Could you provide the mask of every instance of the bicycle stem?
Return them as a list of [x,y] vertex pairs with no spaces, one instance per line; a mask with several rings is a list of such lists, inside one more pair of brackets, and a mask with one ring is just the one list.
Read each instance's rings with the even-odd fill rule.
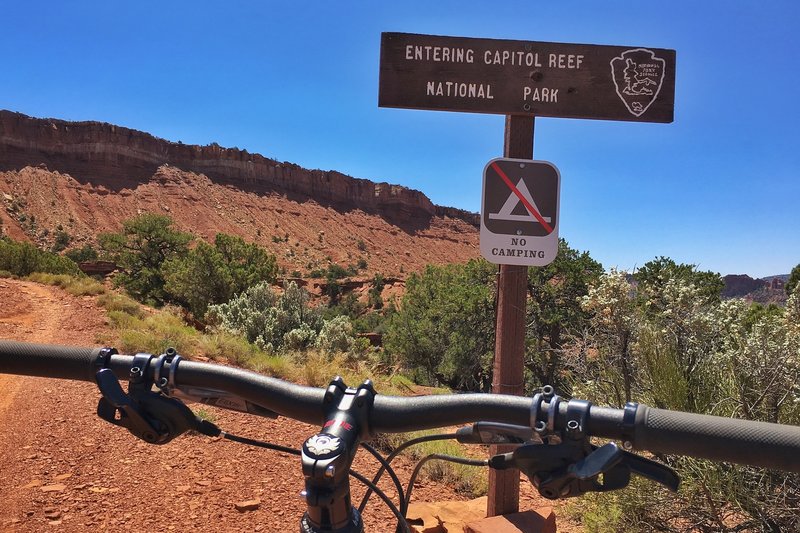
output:
[[305,490],[301,493],[307,502],[307,510],[301,521],[300,533],[334,532],[339,533],[363,533],[364,529],[360,514],[351,501],[349,477],[350,467],[361,440],[369,437],[369,416],[376,393],[369,379],[356,389],[348,388],[338,375],[329,385],[324,395],[325,419],[321,431],[306,440],[302,448],[301,456],[303,473],[305,477]]

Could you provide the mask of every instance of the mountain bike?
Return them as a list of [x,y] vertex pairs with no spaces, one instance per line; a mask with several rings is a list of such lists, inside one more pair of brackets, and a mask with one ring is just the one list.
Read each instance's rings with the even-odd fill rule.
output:
[[[632,475],[638,475],[676,491],[681,481],[670,467],[631,452],[635,449],[664,454],[676,454],[800,473],[800,427],[672,411],[629,402],[621,409],[592,405],[589,401],[562,398],[548,385],[531,397],[478,393],[404,397],[378,395],[369,379],[352,389],[338,376],[325,388],[303,386],[233,367],[184,359],[172,348],[159,355],[144,353],[122,355],[112,348],[82,348],[0,341],[0,373],[89,381],[94,381],[100,390],[97,415],[151,444],[163,444],[190,430],[212,436],[298,455],[306,483],[302,494],[308,508],[298,520],[301,533],[363,533],[361,514],[372,492],[382,499],[398,519],[397,531],[410,532],[405,516],[417,475],[425,461],[441,459],[497,469],[517,469],[524,473],[544,498],[557,499],[620,489],[628,485]],[[266,417],[282,416],[319,426],[320,430],[295,449],[232,435],[194,414],[184,402],[198,402]],[[418,462],[405,491],[391,466],[391,461],[403,450],[422,441],[453,439],[466,444],[514,444],[513,452],[501,453],[484,460],[431,455]],[[385,458],[367,443],[378,434],[440,428],[469,423],[452,433],[425,436],[405,442]],[[382,466],[372,480],[350,468],[359,447],[374,455]],[[351,502],[350,477],[369,487],[358,507]],[[376,485],[385,471],[390,476],[398,495],[398,504]],[[592,436],[612,440],[604,445],[591,443]],[[128,381],[126,392],[119,380]]]

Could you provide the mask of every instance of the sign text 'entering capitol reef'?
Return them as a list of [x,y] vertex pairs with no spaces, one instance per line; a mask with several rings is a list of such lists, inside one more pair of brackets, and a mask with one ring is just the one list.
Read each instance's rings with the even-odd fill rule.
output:
[[536,116],[657,122],[673,122],[675,81],[675,50],[653,48],[573,44],[453,37],[398,33],[382,33],[379,106],[388,107]]

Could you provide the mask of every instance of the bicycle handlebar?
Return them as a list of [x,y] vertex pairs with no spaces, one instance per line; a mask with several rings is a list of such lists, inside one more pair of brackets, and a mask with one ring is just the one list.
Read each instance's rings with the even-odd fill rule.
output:
[[[717,461],[733,462],[800,473],[800,427],[665,410],[640,405],[624,409],[590,406],[584,431],[586,435],[630,442],[634,448],[659,453],[685,455]],[[546,421],[541,418],[543,410],[532,410],[533,402],[530,398],[493,394],[471,393],[413,397],[376,396],[369,421],[371,433],[402,432],[455,425],[483,420],[526,426]],[[176,385],[201,387],[228,392],[287,417],[313,424],[324,422],[324,389],[293,384],[253,372],[222,365],[181,360],[176,369],[174,378]],[[0,373],[5,373],[88,381],[94,381],[101,349],[58,346],[0,341]],[[133,356],[111,355],[104,364],[120,379],[127,379],[133,360]],[[557,408],[555,430],[566,428],[568,403],[563,401]],[[153,377],[156,363],[154,359],[147,371]],[[539,415],[538,420],[531,420],[532,412]]]

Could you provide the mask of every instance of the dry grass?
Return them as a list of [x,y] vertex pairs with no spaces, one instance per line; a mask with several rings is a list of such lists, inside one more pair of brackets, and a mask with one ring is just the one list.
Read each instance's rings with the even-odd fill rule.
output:
[[33,273],[25,278],[26,280],[49,285],[58,286],[74,296],[94,296],[103,294],[107,291],[104,286],[92,278],[88,277],[75,277],[70,275],[62,274]]
[[143,318],[145,313],[141,305],[128,296],[113,292],[107,292],[98,297],[97,302],[100,306],[104,307],[107,311],[112,312],[112,311],[121,312],[136,318]]

